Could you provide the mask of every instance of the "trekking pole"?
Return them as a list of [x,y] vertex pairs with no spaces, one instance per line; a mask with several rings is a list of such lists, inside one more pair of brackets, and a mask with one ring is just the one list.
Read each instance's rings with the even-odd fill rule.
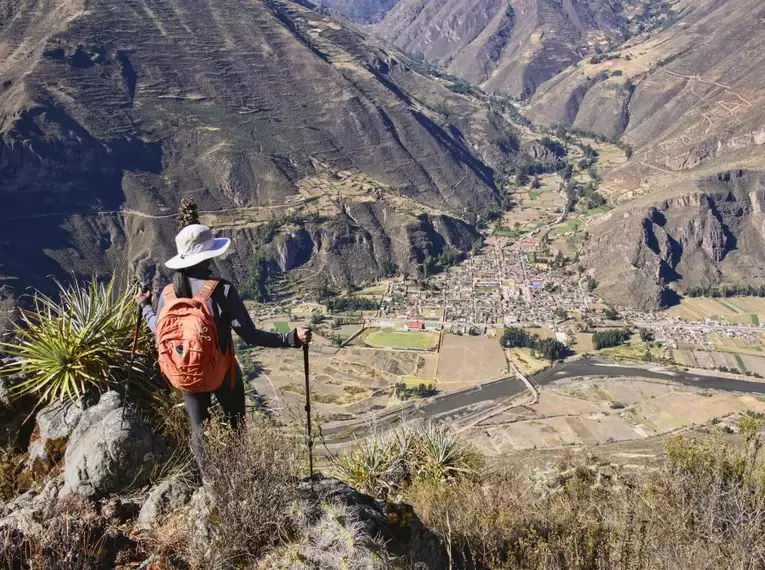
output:
[[[128,392],[133,378],[135,357],[137,352],[141,324],[143,319],[143,314],[142,306],[139,305],[136,310],[136,316],[131,349],[127,379],[122,402],[122,406],[121,429],[124,429],[124,422],[127,403]],[[142,286],[142,291],[146,291],[146,288]]]
[[313,447],[311,419],[310,394],[309,371],[309,348],[308,344],[303,344],[303,355],[305,379],[305,390],[306,400],[305,409],[307,416],[307,442],[309,454],[309,469],[310,479],[313,480],[314,473],[313,470],[313,455],[312,451]]

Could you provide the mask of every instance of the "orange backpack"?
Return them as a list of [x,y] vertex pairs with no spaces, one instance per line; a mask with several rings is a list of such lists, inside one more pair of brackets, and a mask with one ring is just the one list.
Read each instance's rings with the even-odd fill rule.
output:
[[220,348],[215,320],[208,307],[207,302],[218,283],[214,280],[208,280],[193,298],[176,298],[173,285],[168,285],[163,291],[164,305],[158,318],[156,333],[160,369],[174,387],[182,391],[194,393],[213,392],[221,386],[228,371],[233,388],[235,377],[235,362],[233,344],[229,336],[229,353],[224,355]]

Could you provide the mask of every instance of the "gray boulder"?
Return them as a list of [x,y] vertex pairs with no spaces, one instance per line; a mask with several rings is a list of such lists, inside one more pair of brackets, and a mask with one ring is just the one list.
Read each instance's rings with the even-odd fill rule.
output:
[[137,524],[139,528],[147,530],[153,527],[165,516],[182,507],[189,501],[191,494],[191,490],[189,486],[183,482],[178,480],[168,480],[159,484],[151,490],[138,515]]
[[20,533],[24,538],[28,539],[42,535],[44,530],[42,525],[38,519],[38,514],[33,508],[24,508],[15,511],[4,518],[0,519],[0,537],[5,536],[11,536],[15,533]]
[[214,500],[209,490],[204,487],[200,487],[193,494],[190,501],[188,518],[191,528],[191,538],[193,543],[211,544],[217,535],[215,527],[211,521],[215,508]]
[[27,467],[35,476],[40,476],[48,473],[63,459],[69,438],[78,424],[83,412],[78,405],[68,401],[56,401],[39,411],[36,418],[36,426],[30,443]]
[[149,428],[134,412],[127,410],[124,414],[120,404],[120,395],[110,392],[103,395],[98,404],[84,411],[78,424],[70,437],[65,454],[65,487],[62,494],[76,494],[92,498],[97,498],[147,484],[153,467],[162,449]]

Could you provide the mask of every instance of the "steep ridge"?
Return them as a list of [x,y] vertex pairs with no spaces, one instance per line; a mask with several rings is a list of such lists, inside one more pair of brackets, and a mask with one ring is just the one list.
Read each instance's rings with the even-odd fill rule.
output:
[[694,192],[647,204],[638,204],[614,210],[591,225],[593,237],[582,262],[593,271],[603,297],[616,302],[649,309],[673,304],[683,290],[693,286],[726,283],[755,284],[765,282],[765,172],[737,170],[702,179]]
[[[246,275],[261,223],[287,215],[313,237],[302,242],[301,264],[326,256],[335,258],[321,276],[342,285],[355,278],[356,254],[369,251],[359,278],[379,276],[387,264],[404,265],[424,248],[431,253],[444,246],[470,247],[471,223],[500,207],[491,167],[472,154],[471,145],[460,132],[443,128],[414,92],[401,90],[394,77],[416,75],[402,60],[359,33],[313,11],[310,6],[286,1],[128,0],[124,2],[21,0],[4,4],[0,14],[0,190],[2,208],[0,283],[44,286],[42,275],[65,275],[67,271],[108,274],[124,264],[124,255],[152,270],[153,261],[170,254],[174,224],[172,217],[182,196],[189,195],[235,240],[235,250],[222,267],[230,273]],[[396,227],[361,227],[387,214],[409,229],[402,236],[373,236],[376,231],[395,233]],[[377,216],[352,218],[355,203],[377,203]],[[418,228],[425,228],[429,242],[417,243]],[[223,223],[213,212],[229,210],[229,223]],[[404,241],[399,249],[383,246],[395,237]],[[428,85],[430,80],[417,76],[408,83]],[[333,190],[342,178],[346,197]],[[301,212],[310,214],[314,227],[300,219]],[[456,235],[445,228],[462,227]],[[402,211],[405,199],[414,206]]]
[[[712,1],[678,3],[676,23],[654,36],[636,38],[600,60],[586,59],[543,84],[525,110],[528,117],[542,124],[560,124],[620,139],[632,148],[632,160],[608,173],[602,187],[618,208],[590,228],[594,238],[588,249],[587,264],[602,280],[601,294],[615,302],[645,306],[665,305],[676,297],[668,287],[684,288],[730,282],[761,283],[762,220],[759,216],[762,184],[761,170],[765,156],[765,44],[765,10],[758,0],[738,0],[724,3]],[[659,224],[649,211],[661,213],[668,222]],[[737,192],[726,190],[732,184]]]

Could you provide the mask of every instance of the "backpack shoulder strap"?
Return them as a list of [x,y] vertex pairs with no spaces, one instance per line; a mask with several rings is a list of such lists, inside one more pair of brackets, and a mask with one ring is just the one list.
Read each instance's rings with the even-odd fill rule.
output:
[[169,284],[165,286],[162,294],[165,300],[165,304],[166,304],[176,299],[176,297],[173,284]]
[[194,297],[194,299],[203,303],[206,304],[219,282],[216,280],[207,280],[204,284],[200,290]]

